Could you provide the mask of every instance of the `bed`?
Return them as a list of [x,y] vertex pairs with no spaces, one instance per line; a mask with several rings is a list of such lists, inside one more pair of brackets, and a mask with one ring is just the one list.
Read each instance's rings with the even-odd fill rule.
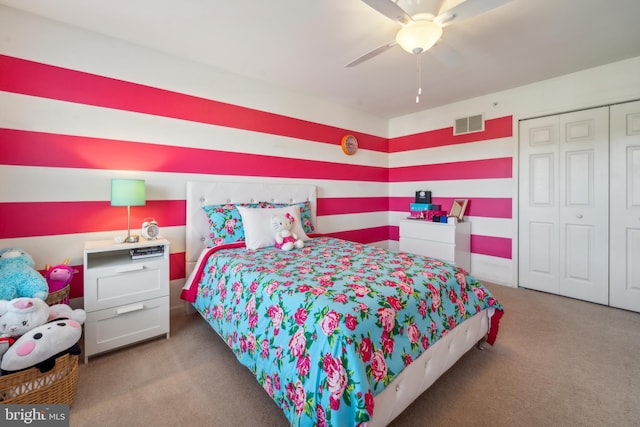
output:
[[[485,341],[493,345],[503,308],[482,284],[462,270],[437,260],[346,241],[318,234],[313,227],[316,222],[316,187],[312,185],[220,182],[189,182],[187,186],[186,265],[188,276],[181,295],[225,341],[241,363],[251,370],[264,389],[281,408],[293,426],[383,426],[388,424],[471,348]],[[292,207],[299,212],[297,234],[305,235],[304,248],[285,251],[268,246],[247,249],[255,239],[249,232],[253,219],[244,213],[265,215],[270,208],[288,211]],[[223,218],[227,231],[236,229],[244,217],[247,234],[242,241],[232,242],[238,236],[225,235],[225,241],[212,231],[212,206],[228,215],[237,206],[244,215]]]

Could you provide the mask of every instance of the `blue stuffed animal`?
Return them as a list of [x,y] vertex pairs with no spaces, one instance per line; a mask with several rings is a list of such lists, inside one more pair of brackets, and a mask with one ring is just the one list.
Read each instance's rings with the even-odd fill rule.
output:
[[35,263],[29,254],[18,248],[5,248],[0,250],[0,300],[10,300],[21,297],[39,298],[46,301],[48,294],[48,287],[46,279],[37,271],[34,268]]

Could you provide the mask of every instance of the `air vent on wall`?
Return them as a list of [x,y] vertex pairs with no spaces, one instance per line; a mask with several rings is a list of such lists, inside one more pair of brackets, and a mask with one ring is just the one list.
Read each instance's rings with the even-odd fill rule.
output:
[[470,133],[475,132],[484,131],[484,118],[482,113],[477,115],[461,118],[455,120],[454,135],[458,135]]

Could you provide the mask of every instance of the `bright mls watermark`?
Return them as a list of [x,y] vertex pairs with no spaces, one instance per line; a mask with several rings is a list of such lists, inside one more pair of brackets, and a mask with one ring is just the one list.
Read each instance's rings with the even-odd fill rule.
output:
[[8,427],[15,426],[31,426],[54,427],[69,427],[69,405],[63,404],[35,404],[31,405],[27,404],[8,404],[6,405],[0,405],[0,425]]

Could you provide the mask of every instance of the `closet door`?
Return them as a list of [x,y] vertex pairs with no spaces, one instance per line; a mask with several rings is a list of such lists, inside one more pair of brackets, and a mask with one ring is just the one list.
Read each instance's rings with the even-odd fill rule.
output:
[[610,243],[611,247],[610,272],[610,305],[629,310],[640,311],[640,102],[616,105],[611,107],[611,229]]
[[559,282],[560,294],[571,297],[608,305],[609,294],[609,107],[588,110],[560,115],[560,220],[559,239],[560,249]]
[[556,116],[521,121],[519,131],[520,149],[519,154],[520,186],[519,197],[519,286],[552,293],[559,294],[559,269],[558,265],[559,253],[559,195],[558,172],[559,120]]
[[520,125],[520,135],[519,286],[535,289],[604,304],[608,304],[608,214],[609,210],[608,189],[609,144],[608,107],[594,109],[523,121]]

